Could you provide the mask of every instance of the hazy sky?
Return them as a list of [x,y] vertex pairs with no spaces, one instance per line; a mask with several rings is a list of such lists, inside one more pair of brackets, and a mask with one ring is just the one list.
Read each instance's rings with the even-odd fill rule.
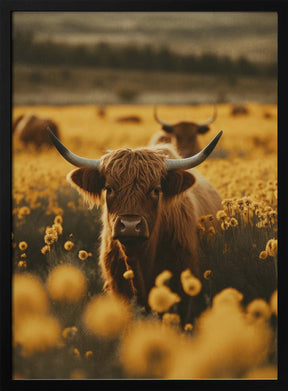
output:
[[173,50],[188,53],[200,53],[210,51],[235,57],[243,55],[253,60],[259,60],[273,62],[277,62],[277,13],[265,12],[143,12],[136,13],[132,12],[91,12],[87,13],[77,12],[46,12],[36,13],[24,12],[13,13],[13,21],[14,27],[21,30],[25,29],[34,30],[36,40],[44,40],[48,39],[72,44],[106,42],[119,45],[129,43],[163,45],[169,46]]

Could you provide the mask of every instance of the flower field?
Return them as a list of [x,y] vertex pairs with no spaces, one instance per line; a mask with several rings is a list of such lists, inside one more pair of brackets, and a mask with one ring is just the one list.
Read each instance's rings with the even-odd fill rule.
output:
[[[101,211],[95,207],[89,208],[77,192],[66,182],[66,175],[74,168],[61,157],[54,148],[26,146],[13,136],[12,186],[13,218],[12,246],[13,250],[12,308],[13,322],[13,379],[239,379],[277,379],[277,105],[248,103],[248,114],[232,116],[230,104],[219,104],[217,118],[208,133],[200,136],[201,146],[205,145],[222,129],[223,136],[211,156],[196,169],[214,184],[222,198],[222,208],[215,216],[209,215],[200,217],[197,226],[202,277],[198,280],[189,269],[182,271],[181,282],[189,303],[200,292],[204,294],[206,309],[193,323],[187,322],[180,311],[181,301],[169,284],[171,273],[166,269],[156,278],[154,287],[149,294],[149,313],[134,302],[126,302],[123,298],[101,293],[103,284],[98,264],[99,235],[101,228]],[[103,117],[95,105],[81,106],[16,106],[13,111],[13,119],[26,112],[53,119],[59,126],[62,141],[72,152],[88,158],[100,158],[106,151],[125,146],[134,147],[147,145],[151,137],[159,128],[153,117],[153,106],[119,105],[107,106]],[[213,108],[209,105],[187,106],[158,106],[158,114],[163,120],[172,123],[182,120],[203,121],[211,116]],[[138,123],[117,122],[120,116],[138,116]],[[124,272],[123,278],[133,280],[133,271]]]

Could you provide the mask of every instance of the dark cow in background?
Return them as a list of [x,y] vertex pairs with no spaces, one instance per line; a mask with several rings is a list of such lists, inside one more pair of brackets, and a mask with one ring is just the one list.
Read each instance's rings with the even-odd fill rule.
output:
[[173,143],[182,157],[187,157],[195,154],[201,150],[198,136],[205,133],[210,130],[209,125],[215,120],[217,115],[217,110],[215,105],[214,107],[214,113],[212,117],[208,120],[204,122],[200,123],[183,121],[172,124],[167,123],[159,119],[155,107],[154,112],[154,117],[157,122],[162,126],[162,131],[158,132],[152,137],[150,141],[150,145],[160,144],[164,143]]
[[33,114],[23,114],[16,118],[12,125],[12,134],[20,140],[26,145],[30,143],[34,145],[38,148],[44,145],[52,145],[51,140],[47,132],[47,128],[48,126],[59,139],[60,135],[59,129],[57,125],[52,119],[42,118]]
[[121,116],[116,118],[116,122],[121,123],[141,123],[142,121],[141,117],[140,117],[137,115],[129,115],[125,116]]
[[[78,156],[68,150],[51,132],[51,138],[61,155],[69,162],[78,168],[71,171],[67,176],[68,181],[92,204],[102,205],[103,211],[102,219],[103,223],[101,238],[100,264],[106,289],[130,299],[135,294],[139,304],[146,305],[148,294],[154,284],[156,276],[164,270],[170,270],[175,278],[175,291],[184,297],[179,276],[182,271],[189,267],[195,276],[200,277],[196,224],[199,217],[208,214],[215,214],[221,207],[221,200],[215,188],[203,177],[194,171],[186,171],[200,164],[207,158],[216,145],[222,133],[221,131],[200,153],[186,159],[180,158],[171,145],[135,149],[123,148],[108,153],[100,159],[89,159]],[[123,279],[123,273],[130,268],[134,271],[133,282]]]
[[248,115],[249,113],[249,111],[246,105],[242,104],[233,104],[231,107],[231,116]]

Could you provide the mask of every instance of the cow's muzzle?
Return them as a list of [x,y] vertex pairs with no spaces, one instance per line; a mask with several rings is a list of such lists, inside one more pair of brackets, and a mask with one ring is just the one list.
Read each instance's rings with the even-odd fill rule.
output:
[[147,222],[145,218],[141,216],[137,215],[122,215],[117,218],[115,223],[114,230],[113,239],[118,239],[122,243],[126,245],[129,244],[133,244],[145,240],[149,238],[149,230]]

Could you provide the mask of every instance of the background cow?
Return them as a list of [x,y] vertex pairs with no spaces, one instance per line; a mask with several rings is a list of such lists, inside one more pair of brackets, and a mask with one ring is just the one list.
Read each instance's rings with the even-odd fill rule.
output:
[[[194,171],[185,171],[203,162],[217,144],[222,132],[220,132],[205,149],[198,154],[187,159],[179,158],[171,145],[151,148],[141,148],[133,150],[125,148],[107,153],[100,160],[83,158],[71,153],[51,132],[51,137],[56,147],[63,157],[78,168],[70,172],[66,179],[92,204],[103,205],[103,228],[101,236],[100,264],[105,282],[106,290],[111,290],[128,298],[136,295],[139,304],[146,305],[149,291],[153,287],[156,276],[165,269],[171,270],[175,278],[175,290],[183,296],[179,275],[185,268],[190,268],[193,274],[199,277],[198,247],[196,227],[198,218],[205,214],[215,214],[221,207],[221,200],[216,190],[209,182]],[[128,269],[133,269],[135,275],[133,282],[123,279],[123,273]]]
[[249,111],[246,105],[242,104],[233,104],[231,107],[231,116],[246,115],[250,114],[249,113]]
[[160,120],[158,116],[155,107],[154,113],[154,117],[157,122],[162,125],[162,131],[160,131],[153,136],[150,141],[150,145],[153,145],[163,143],[173,143],[182,157],[187,157],[195,154],[201,150],[199,141],[198,136],[205,133],[210,129],[208,125],[215,121],[217,114],[216,106],[214,106],[214,113],[212,117],[208,120],[201,123],[182,121],[174,124],[170,124]]
[[24,114],[26,115],[21,115],[16,119],[12,125],[12,133],[18,138],[25,144],[32,143],[38,148],[43,145],[52,145],[51,140],[47,132],[48,125],[50,128],[57,137],[60,138],[60,133],[57,124],[53,121],[49,119],[39,117],[35,115],[31,114]]

